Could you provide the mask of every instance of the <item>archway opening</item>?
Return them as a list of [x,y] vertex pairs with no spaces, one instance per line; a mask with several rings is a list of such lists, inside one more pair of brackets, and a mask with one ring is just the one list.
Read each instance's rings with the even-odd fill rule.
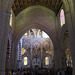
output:
[[[53,67],[54,63],[53,65],[54,58],[53,60],[54,52],[53,44],[50,38],[45,32],[40,29],[33,28],[33,29],[28,30],[21,38],[19,41],[18,46],[17,55],[17,59],[18,67],[16,68],[22,68],[20,67],[25,68],[35,68],[37,66],[39,68],[49,68]],[[26,60],[23,58],[27,57],[27,61],[23,61]],[[24,65],[25,62],[27,62],[27,65]],[[48,57],[48,61],[46,59],[46,57]],[[48,63],[46,66],[46,62],[49,62]]]

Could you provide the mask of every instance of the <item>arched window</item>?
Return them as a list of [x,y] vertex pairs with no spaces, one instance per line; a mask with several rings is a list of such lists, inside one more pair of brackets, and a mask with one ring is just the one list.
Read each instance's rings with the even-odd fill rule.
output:
[[60,13],[60,21],[62,27],[65,23],[65,19],[64,10],[62,9]]
[[11,9],[10,20],[10,25],[12,28],[12,11]]
[[45,65],[49,65],[49,57],[45,57]]
[[27,65],[28,61],[27,63],[28,58],[26,57],[24,57],[24,65]]

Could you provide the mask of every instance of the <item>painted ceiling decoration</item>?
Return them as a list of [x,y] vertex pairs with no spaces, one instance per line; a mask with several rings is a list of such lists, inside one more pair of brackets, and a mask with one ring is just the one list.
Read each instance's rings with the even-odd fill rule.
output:
[[58,13],[59,10],[62,5],[63,4],[61,0],[14,0],[14,2],[12,8],[14,12],[15,16],[16,16],[23,10],[28,7],[35,5],[40,5],[46,7],[50,9],[56,13]]

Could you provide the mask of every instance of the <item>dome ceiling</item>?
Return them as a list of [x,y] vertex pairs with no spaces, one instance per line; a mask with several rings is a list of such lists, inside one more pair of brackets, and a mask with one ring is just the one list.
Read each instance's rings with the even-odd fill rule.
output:
[[50,9],[56,13],[58,13],[59,10],[62,4],[62,1],[60,0],[14,0],[14,2],[12,8],[14,12],[15,16],[16,16],[23,10],[28,7],[35,5],[40,5],[46,7]]

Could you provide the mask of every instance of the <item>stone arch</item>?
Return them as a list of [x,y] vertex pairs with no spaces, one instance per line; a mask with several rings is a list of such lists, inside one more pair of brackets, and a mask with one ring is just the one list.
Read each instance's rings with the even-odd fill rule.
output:
[[[72,15],[71,10],[72,10],[73,10],[73,15],[75,11],[74,10],[74,5],[75,7],[74,2],[74,0],[69,0],[71,1],[65,0],[67,1],[62,0],[64,6],[63,10],[64,8],[65,12],[66,13],[70,11],[70,16],[72,16],[71,13]],[[5,6],[1,6],[5,8],[4,9],[7,11],[8,10],[10,11],[13,3],[14,1],[15,0],[10,0],[6,1],[4,0],[3,3],[3,5],[7,5]],[[73,5],[71,5],[72,2]],[[71,2],[71,3],[70,4],[70,2]],[[67,7],[67,5],[68,5],[68,6]],[[8,8],[9,8],[10,9],[8,9]],[[72,8],[72,9],[71,9],[71,8]]]
[[32,6],[25,9],[17,15],[15,21],[16,21],[15,26],[16,26],[15,31],[16,31],[14,36],[15,38],[17,33],[18,34],[21,30],[27,26],[28,26],[32,24],[37,24],[44,25],[48,25],[46,26],[52,30],[53,29],[54,31],[55,23],[55,13],[49,9],[45,7],[37,5],[36,6]]
[[[15,28],[16,31],[14,36],[14,40],[17,42],[26,31],[31,29],[34,28],[42,29],[44,31],[51,37],[52,37],[53,40],[53,37],[51,36],[54,36],[54,40],[56,41],[55,35],[54,32],[55,34],[54,28],[55,30],[55,22],[53,18],[55,18],[55,13],[51,10],[47,8],[42,6],[36,5],[37,6],[32,6],[27,8],[18,14],[16,18],[16,29]],[[40,14],[36,13],[36,8],[38,12],[39,11],[41,13],[38,13]],[[41,15],[42,15],[41,20],[43,21],[38,20],[41,18],[39,18],[40,16]],[[53,22],[51,23],[48,21],[52,21],[53,19]],[[27,16],[32,16],[28,18],[27,17]],[[17,30],[18,27],[20,29]],[[27,22],[24,21],[25,19],[26,21]],[[31,21],[32,19],[33,21],[34,22]],[[38,17],[39,19],[37,19]],[[22,20],[22,24],[21,22]],[[30,20],[30,24],[29,22]],[[53,32],[52,30],[53,28]],[[33,13],[30,13],[31,12]],[[24,15],[25,14],[27,15]],[[36,16],[33,16],[34,15]],[[24,17],[26,18],[23,18]]]
[[33,24],[31,25],[26,27],[18,34],[17,35],[14,42],[15,42],[17,46],[18,42],[25,32],[26,32],[31,29],[35,28],[40,29],[44,31],[48,34],[51,39],[53,43],[53,44],[57,44],[57,41],[54,34],[50,31],[50,29],[45,26],[37,24]]
[[45,26],[37,24],[33,24],[31,25],[26,27],[19,33],[15,39],[14,44],[15,45],[14,52],[16,55],[16,51],[17,49],[16,48],[18,44],[18,42],[25,32],[26,32],[31,29],[35,28],[40,29],[44,31],[49,35],[51,39],[55,50],[56,50],[57,42],[57,41],[54,34],[50,31],[50,29]]

